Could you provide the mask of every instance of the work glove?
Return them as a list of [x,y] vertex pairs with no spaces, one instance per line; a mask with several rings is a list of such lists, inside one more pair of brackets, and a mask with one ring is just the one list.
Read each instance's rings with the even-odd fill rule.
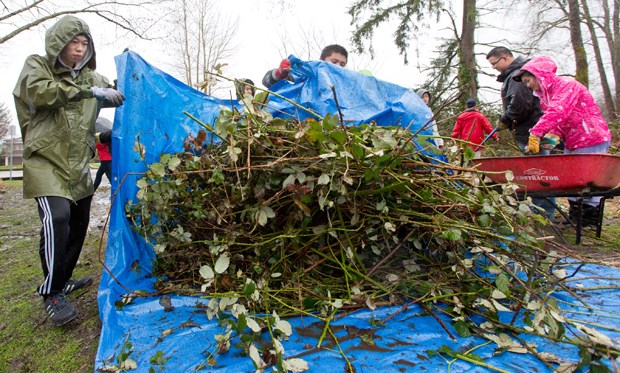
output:
[[102,144],[109,143],[111,139],[112,130],[106,130],[108,131],[100,132],[95,134],[96,143],[100,143]]
[[552,150],[554,148],[558,145],[560,141],[560,137],[558,135],[550,133],[546,133],[541,141],[541,147],[548,150]]
[[93,96],[100,101],[104,101],[112,103],[116,106],[121,106],[125,98],[122,93],[114,89],[110,88],[101,88],[94,86],[92,88]]
[[274,77],[278,80],[282,80],[288,78],[290,70],[292,69],[292,65],[289,59],[283,59],[280,64],[278,68],[274,71]]
[[537,136],[530,134],[527,147],[528,147],[528,152],[534,154],[538,154],[540,151],[540,138]]

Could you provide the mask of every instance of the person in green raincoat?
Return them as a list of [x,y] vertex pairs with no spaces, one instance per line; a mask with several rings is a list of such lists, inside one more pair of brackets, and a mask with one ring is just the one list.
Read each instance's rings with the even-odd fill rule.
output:
[[61,326],[76,317],[75,308],[64,298],[67,294],[92,283],[92,278],[72,279],[72,274],[80,254],[88,227],[91,201],[94,191],[88,164],[95,154],[95,121],[101,107],[114,107],[122,105],[125,96],[113,88],[106,78],[96,72],[95,48],[87,23],[74,16],[65,16],[47,30],[45,38],[46,56],[32,55],[27,58],[13,92],[18,120],[24,142],[23,159],[23,196],[36,199],[42,225],[39,249],[44,278],[43,282],[37,289],[43,300],[44,306],[53,324]]

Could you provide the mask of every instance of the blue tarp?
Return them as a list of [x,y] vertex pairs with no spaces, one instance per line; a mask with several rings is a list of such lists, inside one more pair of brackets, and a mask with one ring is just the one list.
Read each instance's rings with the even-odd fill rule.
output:
[[[270,88],[278,94],[322,115],[327,113],[336,114],[339,108],[347,125],[358,125],[374,121],[379,125],[404,127],[416,132],[428,123],[433,115],[424,102],[412,90],[329,63],[321,61],[302,61],[293,55],[289,56],[294,68],[292,73],[295,85],[284,79]],[[291,116],[302,119],[313,117],[310,113],[300,110],[288,101],[276,96],[271,96],[270,107],[274,108],[274,116],[284,117]],[[419,134],[430,136],[432,133],[430,125]]]
[[[149,164],[158,161],[161,154],[181,152],[183,140],[189,133],[196,134],[200,127],[182,111],[187,112],[204,122],[212,124],[222,107],[229,107],[235,103],[205,96],[150,65],[132,51],[116,57],[119,89],[126,95],[126,103],[116,111],[113,133],[113,172],[112,189],[117,191],[113,199],[105,263],[98,298],[102,328],[95,369],[104,368],[104,361],[116,365],[110,359],[120,353],[126,340],[133,344],[133,352],[130,357],[136,361],[140,372],[147,371],[152,365],[150,360],[159,351],[168,359],[162,368],[169,372],[190,372],[207,363],[208,353],[216,353],[214,335],[223,333],[224,328],[215,321],[209,321],[202,307],[208,300],[193,297],[172,296],[173,311],[166,312],[158,297],[137,298],[133,303],[119,309],[114,306],[124,295],[137,290],[152,292],[154,279],[150,277],[154,255],[153,249],[134,233],[124,211],[124,206],[135,197],[137,190],[136,182]],[[460,338],[453,342],[434,318],[425,314],[421,308],[414,305],[389,320],[383,327],[373,327],[370,320],[383,319],[401,309],[397,307],[386,307],[356,312],[340,318],[332,323],[342,350],[358,372],[385,371],[446,371],[450,357],[429,354],[445,345],[462,353],[486,342],[478,338]],[[412,123],[411,131],[416,131],[427,122],[430,112],[413,91],[322,62],[306,62],[295,60],[295,68],[305,73],[302,81],[292,86],[283,83],[274,89],[323,115],[337,112],[330,86],[335,85],[344,117],[356,124],[372,120],[384,125]],[[310,371],[344,372],[346,362],[328,337],[320,350],[315,348],[323,326],[310,316],[288,319],[294,329],[293,337],[283,343],[287,358],[300,356],[310,364]],[[587,313],[575,312],[572,317],[608,325],[617,323],[620,300],[617,290],[604,290],[588,292],[588,301],[598,309]],[[486,344],[475,351],[487,364],[512,372],[550,371],[546,366],[531,356],[505,353],[493,357],[495,344]],[[620,271],[606,267],[587,265],[572,279],[586,286],[615,285],[620,277]],[[254,370],[251,360],[234,347],[229,352],[216,356],[217,365],[200,371],[250,372]],[[525,340],[537,342],[539,351],[547,351],[574,363],[579,360],[576,348],[524,336]],[[450,365],[454,372],[484,371],[488,369],[460,360]],[[585,310],[572,300],[565,308],[576,311]],[[457,335],[447,318],[440,316],[453,335]],[[290,112],[285,103],[275,99],[273,103]],[[620,338],[620,333],[613,331],[612,338]],[[598,280],[587,280],[588,276],[596,276]]]

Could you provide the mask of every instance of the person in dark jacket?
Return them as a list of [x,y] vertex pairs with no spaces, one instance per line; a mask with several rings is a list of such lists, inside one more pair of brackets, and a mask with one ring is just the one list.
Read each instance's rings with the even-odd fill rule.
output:
[[504,111],[499,120],[498,127],[501,129],[506,128],[511,131],[518,146],[523,152],[528,142],[529,136],[529,131],[538,121],[543,114],[539,100],[524,84],[514,81],[512,78],[521,68],[527,61],[521,56],[514,58],[512,53],[509,49],[500,46],[492,49],[486,56],[486,58],[494,69],[500,73],[497,78],[497,81],[502,83],[501,94],[502,103]]
[[30,55],[26,60],[13,92],[18,120],[24,142],[23,159],[23,180],[24,198],[34,198],[38,205],[38,210],[42,225],[39,252],[45,281],[38,288],[38,293],[42,296],[46,312],[54,325],[63,325],[76,317],[76,310],[65,298],[66,294],[93,283],[89,277],[76,280],[71,278],[87,232],[93,188],[90,172],[89,163],[95,154],[95,121],[101,106],[120,106],[125,97],[111,86],[108,80],[95,71],[96,64],[94,43],[87,24],[79,18],[69,15],[62,18],[47,30],[45,38],[46,56]]
[[[492,49],[487,53],[486,58],[493,68],[499,72],[497,81],[502,83],[501,96],[504,111],[499,120],[498,128],[502,129],[506,128],[510,130],[520,150],[525,153],[527,148],[531,128],[537,123],[543,114],[540,104],[540,99],[522,83],[512,79],[528,61],[521,56],[515,58],[508,48],[500,46]],[[555,198],[545,199],[533,198],[533,203],[544,210],[548,219],[553,221],[555,213]],[[540,155],[550,155],[550,150],[540,151]]]
[[[278,68],[268,71],[263,78],[262,82],[265,87],[269,88],[276,83],[282,80],[288,80],[292,82],[293,78],[290,72],[292,68],[291,62],[287,59],[282,59]],[[343,67],[345,67],[348,61],[348,53],[345,48],[337,44],[332,44],[323,49],[320,56],[320,60],[334,64]]]

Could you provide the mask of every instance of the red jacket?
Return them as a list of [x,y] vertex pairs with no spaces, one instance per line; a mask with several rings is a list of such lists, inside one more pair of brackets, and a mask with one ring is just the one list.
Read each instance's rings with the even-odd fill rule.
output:
[[[451,135],[452,138],[461,139],[465,141],[473,143],[474,144],[467,144],[470,148],[475,149],[480,144],[481,144],[485,137],[485,133],[492,133],[493,128],[487,118],[480,112],[474,109],[466,111],[459,115]],[[497,134],[493,134],[492,138],[497,139]],[[484,150],[481,146],[478,150]]]
[[96,147],[98,154],[98,156],[100,161],[112,161],[111,154],[107,145],[102,143],[98,143],[97,142]]

